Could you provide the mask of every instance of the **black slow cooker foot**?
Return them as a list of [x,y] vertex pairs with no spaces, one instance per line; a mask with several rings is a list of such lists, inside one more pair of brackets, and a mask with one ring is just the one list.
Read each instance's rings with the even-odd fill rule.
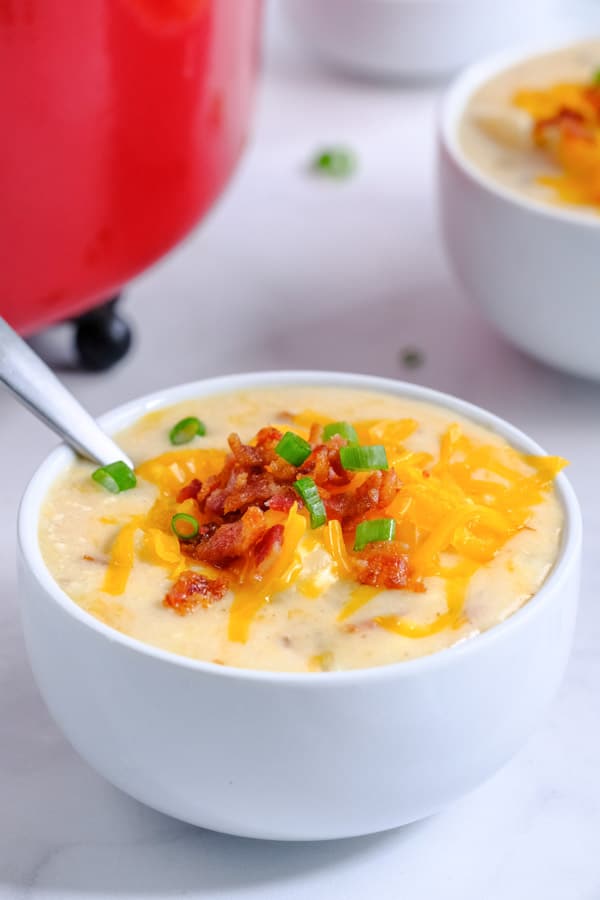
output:
[[75,345],[81,367],[89,371],[103,371],[109,369],[126,355],[131,345],[132,337],[130,326],[117,314],[116,307],[119,299],[118,295],[75,319]]

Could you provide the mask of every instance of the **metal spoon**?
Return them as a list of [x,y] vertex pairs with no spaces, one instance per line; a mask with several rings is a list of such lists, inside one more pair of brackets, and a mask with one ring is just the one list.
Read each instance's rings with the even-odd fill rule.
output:
[[131,460],[103,431],[91,416],[57,378],[50,369],[0,316],[0,379],[18,399],[77,452],[92,461],[104,466],[120,459],[133,468]]

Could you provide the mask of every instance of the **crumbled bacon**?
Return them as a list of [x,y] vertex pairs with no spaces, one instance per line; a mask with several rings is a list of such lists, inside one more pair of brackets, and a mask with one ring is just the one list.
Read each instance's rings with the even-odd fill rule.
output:
[[277,455],[269,464],[267,468],[269,472],[278,483],[293,483],[296,479],[297,475],[297,471],[296,467],[289,463]]
[[209,563],[217,567],[225,567],[235,560],[246,555],[265,533],[267,529],[262,511],[256,507],[250,507],[238,521],[217,525],[213,533],[206,538],[202,533],[192,541],[181,542],[182,550],[189,556],[197,560]]
[[289,512],[295,502],[299,508],[302,508],[303,503],[296,491],[291,487],[282,487],[269,499],[268,504],[269,509],[282,512]]
[[198,606],[205,608],[222,599],[227,590],[227,582],[222,579],[210,579],[199,573],[188,570],[181,575],[166,595],[163,601],[163,605],[171,609],[179,615],[184,616],[191,612]]
[[357,580],[362,584],[391,589],[403,588],[408,586],[410,577],[408,558],[396,542],[376,542],[368,546],[357,554],[355,566]]
[[262,474],[249,474],[241,471],[235,478],[228,491],[224,493],[222,509],[225,516],[231,513],[243,513],[251,506],[264,507],[277,488],[276,484],[270,476]]
[[[323,443],[322,425],[314,425],[310,430],[311,453],[302,465],[296,467],[278,456],[275,449],[283,434],[272,426],[261,429],[252,444],[244,444],[238,434],[232,433],[228,439],[231,452],[226,458],[221,471],[202,482],[195,478],[178,493],[178,502],[194,497],[204,518],[195,539],[179,542],[183,553],[193,559],[224,569],[250,554],[259,572],[270,565],[274,557],[281,549],[285,527],[280,523],[269,528],[264,515],[265,510],[288,512],[296,502],[300,508],[302,503],[293,486],[296,478],[310,476],[319,488],[329,519],[339,519],[346,533],[375,511],[385,509],[395,498],[400,488],[398,477],[394,469],[374,472],[355,489],[352,484],[355,474],[342,468],[339,450],[348,443],[340,434]],[[387,544],[372,545],[354,559],[358,582],[385,587],[405,587],[408,582],[408,567],[405,555]]]
[[275,418],[279,421],[293,424],[295,421],[295,414],[287,410],[282,410],[277,413]]
[[386,508],[396,496],[400,488],[397,473],[393,468],[386,471],[376,471],[361,485],[354,491],[350,490],[333,494],[324,501],[328,518],[340,519],[343,529],[347,530],[374,510]]
[[580,112],[563,106],[555,115],[538,121],[534,127],[534,139],[538,144],[553,143],[557,134],[561,134],[587,141],[594,142],[594,130]]
[[317,423],[313,423],[310,428],[309,435],[309,443],[314,446],[314,445],[321,444],[323,439],[323,426]]
[[[352,473],[342,467],[339,449],[347,444],[347,440],[335,434],[326,444],[320,443],[314,444],[312,453],[301,467],[300,472],[304,475],[310,475],[318,486],[343,486],[349,484],[353,477]],[[319,434],[323,434],[321,428]]]
[[196,498],[201,508],[202,508],[208,497],[216,490],[226,486],[230,478],[235,467],[235,462],[232,456],[228,456],[225,460],[222,470],[218,473],[209,477],[203,482],[200,490],[199,490]]
[[177,503],[182,503],[189,499],[196,499],[202,487],[202,483],[199,479],[195,478],[181,489],[177,495]]
[[[306,475],[310,475],[318,486],[324,486],[330,479],[331,468],[328,448],[324,445],[318,445],[313,451],[311,455],[303,465],[301,469],[302,473]],[[335,471],[332,476],[336,478]]]
[[271,527],[256,544],[253,549],[254,556],[258,572],[263,572],[271,566],[275,558],[281,550],[283,543],[285,530],[283,524],[278,524]]
[[257,435],[255,446],[243,444],[240,438],[235,432],[228,437],[228,442],[234,458],[238,465],[248,468],[263,468],[276,458],[275,448],[281,439],[283,434],[277,429],[269,426],[260,430]]
[[586,90],[584,95],[586,99],[595,110],[597,115],[598,119],[600,119],[600,86],[596,85],[593,85]]
[[356,623],[346,623],[340,626],[342,631],[353,634],[356,633],[361,634],[375,629],[378,627],[377,622],[373,619],[364,619]]

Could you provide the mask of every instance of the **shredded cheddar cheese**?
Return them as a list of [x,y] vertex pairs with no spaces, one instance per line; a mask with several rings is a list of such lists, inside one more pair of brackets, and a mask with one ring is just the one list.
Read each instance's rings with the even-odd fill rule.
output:
[[236,592],[231,607],[229,623],[229,640],[243,642],[248,639],[248,633],[251,622],[261,607],[270,600],[273,595],[287,587],[297,578],[302,569],[302,562],[298,550],[300,542],[307,528],[306,518],[298,512],[298,507],[295,503],[289,514],[285,527],[284,538],[281,550],[273,564],[264,577],[244,586]]
[[143,521],[143,517],[134,517],[131,522],[121,528],[111,547],[109,563],[102,586],[103,591],[112,595],[122,594],[125,589],[134,562],[135,552],[135,537]]
[[212,449],[194,449],[192,450],[174,450],[143,463],[135,470],[138,476],[156,485],[162,494],[170,496],[181,488],[193,478],[198,477],[205,478],[217,473],[221,469],[226,455],[225,451]]
[[338,621],[344,621],[349,618],[373,599],[381,591],[378,588],[366,585],[359,585],[352,590],[349,601],[347,602],[338,615]]

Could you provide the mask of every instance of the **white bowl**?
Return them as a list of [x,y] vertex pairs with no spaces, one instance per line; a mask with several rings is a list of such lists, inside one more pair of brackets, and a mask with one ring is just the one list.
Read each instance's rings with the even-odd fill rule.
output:
[[284,0],[282,7],[292,25],[306,44],[320,57],[344,69],[378,77],[435,77],[455,70],[483,53],[496,51],[509,44],[541,23],[540,13],[553,5],[553,0],[507,0],[503,3],[494,3],[483,0]]
[[[25,492],[19,516],[19,565],[23,619],[27,648],[37,683],[52,715],[74,747],[100,773],[131,796],[177,818],[218,831],[269,839],[330,839],[381,831],[430,815],[479,784],[512,757],[543,717],[562,677],[571,643],[577,601],[581,539],[580,511],[572,489],[562,474],[556,484],[565,514],[564,536],[557,564],[539,592],[525,607],[491,631],[435,655],[379,668],[314,674],[276,673],[236,669],[180,657],[142,643],[109,628],[77,606],[55,583],[41,556],[37,538],[40,507],[51,484],[72,460],[72,452],[61,446],[43,462]],[[181,386],[137,400],[105,416],[102,422],[111,433],[123,428],[147,411],[189,398],[226,391],[281,384],[337,386],[375,390],[439,404],[494,430],[527,453],[543,453],[531,439],[493,415],[457,399],[417,386],[366,376],[293,372],[229,376]]]
[[480,86],[501,72],[535,54],[530,52],[501,56],[471,67],[458,77],[448,92],[443,105],[439,138],[440,193],[442,226],[449,258],[468,295],[499,330],[517,346],[543,361],[572,373],[600,379],[600,303],[599,299],[600,267],[600,217],[589,211],[580,211],[530,199],[504,187],[482,172],[464,155],[458,140],[459,123],[471,98]]

